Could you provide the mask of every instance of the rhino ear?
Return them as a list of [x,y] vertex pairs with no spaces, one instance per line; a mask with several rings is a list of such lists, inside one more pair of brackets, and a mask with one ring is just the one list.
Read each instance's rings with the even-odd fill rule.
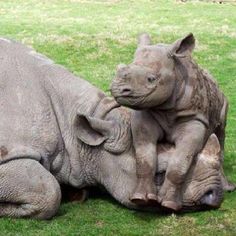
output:
[[216,135],[214,134],[212,134],[208,139],[207,143],[206,143],[204,148],[202,152],[204,155],[204,153],[215,158],[215,159],[218,158],[220,159],[220,153],[221,149],[219,141]]
[[151,44],[151,40],[150,36],[146,33],[142,33],[144,34],[140,34],[138,38],[138,46],[142,46],[149,45]]
[[193,34],[191,33],[185,37],[181,39],[176,41],[171,47],[170,54],[171,56],[180,57],[185,57],[191,54],[194,49],[195,45],[195,39]]
[[109,130],[112,126],[112,122],[99,119],[83,115],[77,115],[75,122],[75,126],[77,137],[83,142],[89,145],[93,146],[97,146],[103,143],[109,136]]

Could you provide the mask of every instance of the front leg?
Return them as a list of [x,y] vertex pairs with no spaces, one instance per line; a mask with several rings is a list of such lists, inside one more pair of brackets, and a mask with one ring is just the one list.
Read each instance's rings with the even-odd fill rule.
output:
[[201,150],[205,142],[206,131],[206,127],[199,121],[194,120],[194,121],[185,122],[178,124],[175,128],[172,136],[172,140],[175,144],[175,150],[172,155],[166,173],[166,177],[163,185],[160,191],[160,197],[162,201],[162,206],[172,209],[176,211],[182,208],[181,201],[181,187],[185,179],[187,173],[192,163],[193,159]]
[[131,197],[131,201],[139,205],[145,204],[149,202],[154,202],[158,201],[156,191],[156,187],[154,183],[154,178],[156,170],[157,155],[156,148],[157,142],[163,135],[162,130],[156,121],[148,112],[144,111],[134,111],[131,120],[131,126],[132,130],[133,142],[135,150],[136,163],[137,185],[133,194]]

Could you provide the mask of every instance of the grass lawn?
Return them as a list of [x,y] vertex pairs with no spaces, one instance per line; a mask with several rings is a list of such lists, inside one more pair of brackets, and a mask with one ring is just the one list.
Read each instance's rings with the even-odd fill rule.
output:
[[[76,74],[81,76],[109,94],[108,88],[115,71],[116,65],[122,62],[127,63],[131,62],[136,45],[136,35],[141,32],[149,32],[152,36],[154,42],[172,42],[190,32],[194,33],[197,40],[197,46],[193,56],[198,63],[209,70],[219,82],[221,88],[227,96],[230,102],[227,130],[225,164],[226,175],[236,183],[236,43],[236,5],[198,2],[177,3],[173,0],[106,0],[0,0],[0,35],[21,41],[63,65]],[[220,209],[214,211],[191,213],[180,215],[160,215],[138,212],[126,209],[108,197],[89,199],[85,204],[63,203],[57,216],[50,221],[45,221],[6,219],[0,219],[0,235],[109,235],[179,235],[183,236],[206,235],[236,235],[236,193],[225,193],[225,199]]]

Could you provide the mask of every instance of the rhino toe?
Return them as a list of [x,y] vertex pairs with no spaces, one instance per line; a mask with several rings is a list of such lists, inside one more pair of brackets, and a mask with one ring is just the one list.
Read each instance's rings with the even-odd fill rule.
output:
[[172,201],[164,201],[160,204],[164,207],[175,211],[177,211],[181,210],[182,206],[181,203]]
[[148,200],[147,199],[145,195],[146,194],[140,193],[134,193],[132,197],[130,199],[134,204],[139,205],[147,205]]

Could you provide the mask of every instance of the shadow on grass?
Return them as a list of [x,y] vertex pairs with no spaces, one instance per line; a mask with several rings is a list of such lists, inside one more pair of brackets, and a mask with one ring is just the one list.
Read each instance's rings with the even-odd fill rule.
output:
[[[127,211],[135,217],[139,218],[143,221],[150,223],[158,217],[159,218],[164,218],[173,214],[177,215],[181,217],[182,216],[188,215],[190,213],[197,213],[194,210],[198,212],[208,211],[213,209],[206,208],[204,209],[199,209],[185,210],[181,212],[177,212],[177,213],[162,207],[159,205],[152,207],[148,207],[150,208],[136,210],[132,209],[128,209],[128,208],[122,205],[109,195],[103,188],[95,187],[92,187],[85,189],[89,192],[88,197],[89,201],[92,200],[100,200],[108,203],[116,208],[121,209]],[[86,204],[86,199],[83,203],[79,200],[81,199],[76,199],[76,197],[80,197],[80,190],[74,188],[69,186],[62,186],[62,201],[64,204],[71,203],[79,203]],[[61,216],[65,215],[69,212],[71,207],[75,207],[71,204],[69,208],[67,204],[67,207],[61,207],[57,216]]]

